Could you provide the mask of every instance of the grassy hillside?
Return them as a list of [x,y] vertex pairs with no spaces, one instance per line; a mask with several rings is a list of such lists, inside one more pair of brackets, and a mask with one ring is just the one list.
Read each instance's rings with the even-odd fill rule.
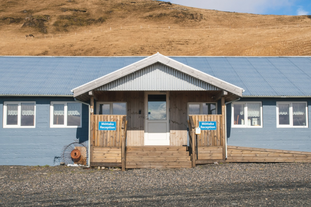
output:
[[83,56],[118,56],[149,55],[159,52],[165,55],[249,56],[298,56],[311,55],[311,16],[289,16],[259,15],[198,9],[152,0],[26,0],[1,0],[0,5],[0,55],[25,55],[72,56],[76,55]]

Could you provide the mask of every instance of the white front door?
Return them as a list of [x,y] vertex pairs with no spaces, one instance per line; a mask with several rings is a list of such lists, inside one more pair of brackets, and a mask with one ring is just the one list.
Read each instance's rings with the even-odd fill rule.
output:
[[170,134],[169,125],[169,104],[168,93],[161,93],[149,92],[151,93],[146,92],[145,95],[145,115],[146,119],[145,124],[145,132],[144,141],[145,145],[170,145],[169,134]]

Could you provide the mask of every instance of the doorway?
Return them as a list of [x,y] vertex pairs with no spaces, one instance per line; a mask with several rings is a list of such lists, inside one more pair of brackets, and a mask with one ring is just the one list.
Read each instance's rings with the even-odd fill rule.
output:
[[169,93],[167,92],[159,93],[161,92],[145,92],[145,122],[144,145],[170,145],[170,141],[169,136],[170,132],[169,127]]

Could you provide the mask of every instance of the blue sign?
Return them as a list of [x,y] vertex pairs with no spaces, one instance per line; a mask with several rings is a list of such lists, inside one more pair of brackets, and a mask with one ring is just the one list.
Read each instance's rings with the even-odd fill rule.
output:
[[98,129],[100,130],[115,131],[116,129],[116,122],[99,122],[99,126]]
[[216,121],[205,121],[203,122],[199,122],[199,126],[201,130],[217,130],[217,126]]

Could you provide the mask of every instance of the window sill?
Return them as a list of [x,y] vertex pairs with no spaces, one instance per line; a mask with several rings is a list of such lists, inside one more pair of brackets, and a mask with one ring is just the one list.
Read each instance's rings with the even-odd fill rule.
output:
[[50,126],[50,128],[82,128],[82,126],[56,126],[52,125],[54,126]]
[[240,126],[235,125],[230,127],[234,128],[264,128],[261,126],[241,126]]
[[3,126],[3,128],[15,128],[15,129],[19,128],[23,129],[28,128],[37,128],[34,126]]
[[277,128],[308,128],[308,126],[292,126],[286,125],[288,126],[277,126]]

